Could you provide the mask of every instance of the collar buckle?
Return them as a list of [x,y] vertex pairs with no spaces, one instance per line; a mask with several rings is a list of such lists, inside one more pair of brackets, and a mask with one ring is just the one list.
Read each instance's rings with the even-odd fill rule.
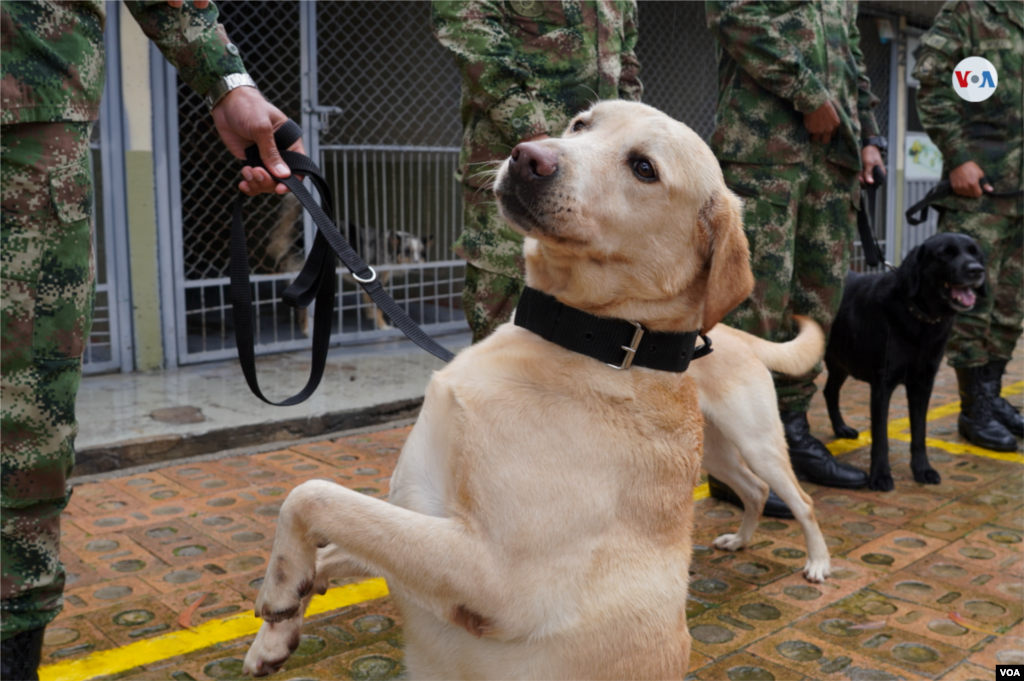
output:
[[621,348],[626,354],[620,366],[608,363],[607,366],[617,370],[626,370],[631,366],[641,340],[644,334],[644,328],[636,321],[629,322],[635,326],[635,333],[629,346],[621,346]]

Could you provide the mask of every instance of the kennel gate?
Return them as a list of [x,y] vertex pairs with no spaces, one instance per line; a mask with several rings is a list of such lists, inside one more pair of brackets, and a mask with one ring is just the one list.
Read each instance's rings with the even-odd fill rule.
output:
[[[431,242],[421,263],[371,261],[390,294],[432,335],[468,330],[460,307],[464,265],[450,250],[462,226],[461,194],[454,179],[461,133],[458,110],[459,79],[451,59],[430,34],[428,3],[331,2],[220,2],[221,19],[265,96],[303,127],[306,152],[317,161],[333,186],[336,203],[333,218],[340,227],[351,221],[383,244],[392,232],[402,231]],[[167,65],[161,65],[155,86],[156,110],[167,117],[166,164],[170,171],[164,193],[171,236],[168,257],[160,256],[172,285],[163,297],[164,309],[173,309],[173,323],[164,325],[165,353],[169,366],[236,357],[228,266],[230,213],[240,166],[222,147],[204,103]],[[289,201],[266,196],[247,200],[246,210],[257,354],[309,348],[304,316],[280,300],[311,247],[315,227]],[[339,263],[331,344],[354,344],[403,336],[397,329],[378,329],[359,289]]]

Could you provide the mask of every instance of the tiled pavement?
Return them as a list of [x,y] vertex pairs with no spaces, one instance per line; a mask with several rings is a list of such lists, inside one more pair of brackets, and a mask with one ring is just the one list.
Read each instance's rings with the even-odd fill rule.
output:
[[[904,679],[991,680],[995,663],[1024,663],[1024,457],[995,458],[951,451],[947,443],[958,443],[955,410],[940,408],[957,400],[955,376],[944,366],[933,394],[930,459],[943,478],[941,486],[918,486],[909,475],[908,443],[890,437],[896,490],[883,494],[808,486],[833,557],[833,576],[823,585],[808,585],[798,572],[805,559],[803,537],[794,522],[765,519],[748,550],[733,554],[709,548],[715,536],[738,525],[739,511],[712,499],[698,501],[688,620],[693,637],[692,678],[703,681],[782,679]],[[62,556],[69,574],[65,611],[47,630],[42,679],[83,679],[105,674],[109,678],[199,681],[236,678],[256,624],[250,612],[271,545],[277,512],[288,491],[308,478],[323,477],[383,499],[408,427],[303,444],[261,454],[182,463],[78,486],[65,516]],[[401,619],[387,597],[334,609],[308,619],[301,645],[277,679],[387,679],[401,674]],[[850,382],[844,390],[844,410],[852,427],[868,427],[867,386]],[[812,431],[829,442],[831,434],[820,396],[811,414]],[[202,637],[187,654],[168,657],[189,626]],[[867,446],[843,454],[843,459],[867,469]],[[901,388],[894,399],[891,423],[907,416]],[[1007,384],[1024,377],[1024,360],[1018,351]],[[1021,405],[1021,383],[1017,383],[1010,401]],[[348,603],[336,599],[323,608]]]

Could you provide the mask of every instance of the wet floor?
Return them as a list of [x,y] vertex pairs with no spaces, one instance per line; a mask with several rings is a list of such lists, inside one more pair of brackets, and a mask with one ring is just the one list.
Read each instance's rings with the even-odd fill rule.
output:
[[[899,389],[890,416],[890,448],[896,490],[885,494],[829,489],[806,484],[832,555],[833,575],[824,585],[809,585],[798,572],[806,560],[803,536],[795,522],[764,519],[749,548],[734,554],[710,548],[715,536],[738,527],[740,510],[710,498],[697,502],[688,621],[693,640],[690,677],[704,681],[819,679],[881,680],[890,679],[992,679],[995,664],[1024,663],[1024,461],[1020,455],[995,458],[965,447],[956,432],[956,385],[952,370],[942,367],[932,399],[929,457],[943,479],[939,486],[918,485],[910,477],[905,398]],[[46,633],[42,679],[114,678],[195,681],[239,678],[242,659],[259,622],[250,614],[271,547],[278,510],[289,490],[309,478],[326,478],[370,495],[386,499],[391,474],[409,426],[285,447],[277,451],[198,462],[177,462],[149,472],[129,474],[77,486],[63,523],[62,557],[68,572],[65,610]],[[359,600],[380,593],[341,585],[308,621],[299,649],[276,679],[390,679],[402,674],[402,621],[388,597]],[[842,397],[848,424],[862,431],[869,426],[867,386],[848,382]],[[1019,351],[1005,383],[1010,402],[1021,406],[1024,362]],[[810,415],[813,434],[833,442],[820,395]],[[840,457],[866,470],[869,447],[861,446]],[[845,451],[850,441],[836,441],[835,452]]]

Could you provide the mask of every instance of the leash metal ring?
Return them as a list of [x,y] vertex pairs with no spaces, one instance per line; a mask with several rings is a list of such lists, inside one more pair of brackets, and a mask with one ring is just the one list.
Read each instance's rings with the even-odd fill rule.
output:
[[377,276],[376,272],[371,266],[367,266],[371,273],[371,276],[365,279],[359,277],[355,272],[351,272],[352,277],[358,282],[363,284],[367,284],[372,282],[376,280]]

